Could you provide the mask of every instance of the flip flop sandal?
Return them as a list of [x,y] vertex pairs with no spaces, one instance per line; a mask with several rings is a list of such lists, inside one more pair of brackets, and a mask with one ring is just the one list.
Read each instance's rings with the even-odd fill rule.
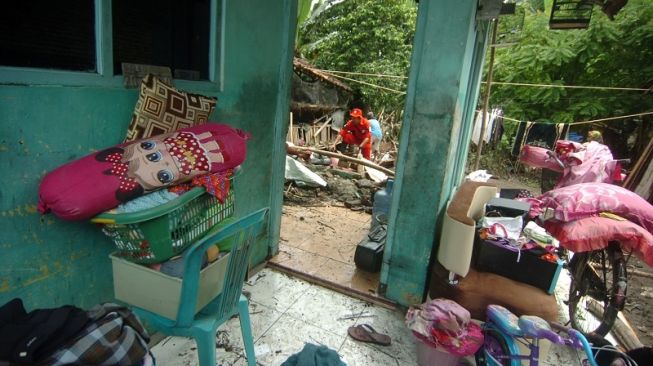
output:
[[375,343],[380,345],[387,346],[391,344],[391,338],[387,335],[380,333],[376,332],[370,325],[366,324],[361,324],[361,325],[349,327],[348,332],[349,336],[350,336],[356,340],[363,342]]

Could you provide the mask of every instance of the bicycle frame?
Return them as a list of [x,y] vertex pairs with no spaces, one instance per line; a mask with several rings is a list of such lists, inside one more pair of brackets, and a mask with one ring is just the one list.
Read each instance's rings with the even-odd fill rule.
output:
[[[515,323],[516,317],[503,308],[512,318],[499,319],[500,324],[494,321],[496,317],[488,316],[488,320],[481,326],[485,337],[484,344],[478,352],[482,352],[482,358],[486,365],[495,366],[501,366],[507,363],[511,366],[521,366],[523,360],[528,360],[530,366],[538,366],[540,353],[540,339],[548,339],[553,343],[583,350],[586,355],[588,364],[594,366],[598,366],[594,358],[591,347],[585,337],[579,331],[553,323],[548,323],[551,327],[547,330],[537,329],[528,325],[534,320],[541,325],[544,320],[536,317],[529,317],[523,322],[523,317],[518,321],[519,326]],[[519,347],[520,342],[529,349],[527,354],[522,353]],[[567,336],[563,337],[552,331],[566,332]]]

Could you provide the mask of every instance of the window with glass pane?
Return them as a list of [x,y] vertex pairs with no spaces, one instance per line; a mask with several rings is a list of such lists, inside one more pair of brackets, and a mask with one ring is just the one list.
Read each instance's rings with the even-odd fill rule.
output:
[[94,72],[96,68],[95,45],[95,29],[94,0],[40,0],[20,1],[3,1],[0,13],[0,66],[6,66],[39,68]]
[[177,1],[173,0],[112,0],[113,12],[112,16],[113,26],[114,74],[122,74],[122,62],[170,67],[174,78],[193,80],[208,80],[210,21],[210,0]]

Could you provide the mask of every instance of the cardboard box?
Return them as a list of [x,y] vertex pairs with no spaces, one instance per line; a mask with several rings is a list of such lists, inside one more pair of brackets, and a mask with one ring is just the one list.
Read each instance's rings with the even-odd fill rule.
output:
[[480,271],[494,273],[513,280],[528,284],[541,289],[549,294],[553,294],[562,268],[563,262],[559,259],[555,262],[551,262],[540,258],[538,255],[526,250],[518,251],[517,248],[507,247],[490,240],[480,240],[478,243],[478,251],[476,255],[476,269]]
[[[124,302],[161,315],[170,319],[175,319],[179,308],[182,280],[151,269],[143,265],[137,264],[110,254],[112,262],[115,298]],[[199,311],[213,299],[222,292],[225,273],[229,260],[228,253],[201,270],[200,275],[197,302],[195,312]]]

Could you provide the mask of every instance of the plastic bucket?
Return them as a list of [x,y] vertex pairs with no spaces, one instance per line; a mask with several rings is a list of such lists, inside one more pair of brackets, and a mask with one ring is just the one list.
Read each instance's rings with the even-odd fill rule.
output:
[[426,344],[419,340],[415,339],[417,346],[417,361],[419,366],[459,366],[460,357],[456,355],[446,352],[430,346]]

